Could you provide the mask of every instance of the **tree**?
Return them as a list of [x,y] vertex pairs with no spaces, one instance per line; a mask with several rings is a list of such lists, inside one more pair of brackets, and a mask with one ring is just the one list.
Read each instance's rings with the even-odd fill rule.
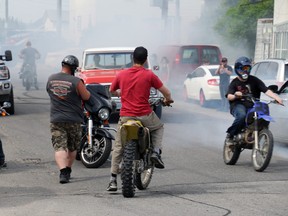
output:
[[219,8],[219,13],[223,14],[223,16],[219,18],[215,26],[215,30],[231,44],[240,46],[244,46],[248,51],[251,56],[254,56],[255,46],[256,40],[257,20],[261,18],[273,18],[274,0],[250,1],[252,0],[222,0],[221,8]]

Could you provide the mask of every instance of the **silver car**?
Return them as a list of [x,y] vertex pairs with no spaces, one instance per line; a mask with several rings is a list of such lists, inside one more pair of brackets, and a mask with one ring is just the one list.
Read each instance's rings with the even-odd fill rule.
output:
[[274,59],[270,59],[262,60],[254,64],[251,71],[251,75],[253,75],[261,79],[267,86],[270,85],[278,85],[278,87],[281,87],[284,83],[284,82],[288,80],[288,60],[286,59]]

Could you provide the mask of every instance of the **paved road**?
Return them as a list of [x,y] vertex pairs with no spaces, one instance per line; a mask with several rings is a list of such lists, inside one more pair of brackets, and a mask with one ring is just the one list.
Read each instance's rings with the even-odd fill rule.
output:
[[40,91],[33,90],[26,92],[15,77],[15,92],[16,112],[14,116],[1,118],[0,135],[3,141],[8,164],[8,168],[0,170],[0,216],[25,216],[38,215],[42,216],[59,215],[125,215],[130,216],[141,215],[195,215],[199,216],[242,215],[260,216],[267,215],[287,215],[288,191],[288,155],[284,153],[285,148],[277,145],[270,165],[265,172],[259,173],[254,171],[251,163],[249,151],[243,151],[236,166],[225,166],[222,157],[222,146],[225,133],[223,133],[232,120],[229,114],[216,111],[212,109],[204,109],[192,103],[184,103],[177,99],[173,108],[165,108],[163,115],[163,121],[165,125],[164,150],[163,159],[167,168],[163,170],[156,170],[149,188],[145,191],[137,191],[134,198],[123,198],[120,190],[115,193],[109,193],[105,191],[110,175],[110,161],[106,162],[103,166],[97,169],[87,169],[78,160],[74,164],[71,183],[63,185],[58,183],[58,173],[50,140],[49,125],[49,102],[45,89],[45,84],[48,73],[40,79]]

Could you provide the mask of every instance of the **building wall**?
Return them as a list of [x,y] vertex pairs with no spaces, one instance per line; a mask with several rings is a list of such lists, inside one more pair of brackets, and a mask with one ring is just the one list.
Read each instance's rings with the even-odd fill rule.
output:
[[286,0],[274,0],[274,18],[273,35],[273,39],[272,56],[276,58],[283,58],[288,59],[288,1]]
[[255,52],[254,61],[256,62],[260,60],[265,59],[272,57],[272,47],[273,27],[273,20],[272,18],[268,18],[266,19],[259,19],[257,23],[256,43],[255,48]]
[[274,0],[274,25],[276,25],[280,24],[284,22],[287,22],[288,18],[288,1],[286,0]]

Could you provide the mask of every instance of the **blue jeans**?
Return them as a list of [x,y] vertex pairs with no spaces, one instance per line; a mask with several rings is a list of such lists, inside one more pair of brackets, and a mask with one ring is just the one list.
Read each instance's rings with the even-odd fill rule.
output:
[[229,82],[228,85],[223,85],[222,83],[219,87],[221,99],[221,110],[225,110],[224,111],[229,109],[229,104],[228,100],[225,96],[229,86]]
[[1,139],[0,140],[0,164],[5,161],[5,156],[3,151]]
[[231,111],[231,113],[234,117],[235,118],[234,121],[231,126],[227,129],[227,133],[228,133],[232,136],[237,135],[245,126],[245,121],[247,109],[243,104],[236,104]]

